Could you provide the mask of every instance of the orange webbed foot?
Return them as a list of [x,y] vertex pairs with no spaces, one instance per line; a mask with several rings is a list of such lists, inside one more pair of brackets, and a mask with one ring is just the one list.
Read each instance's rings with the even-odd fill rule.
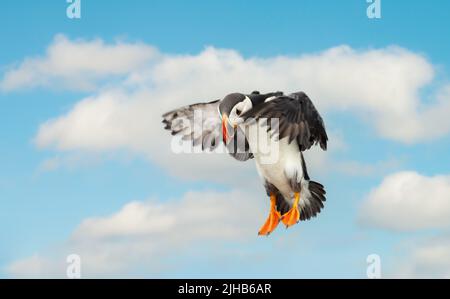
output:
[[270,200],[271,198],[271,206],[268,218],[267,219],[263,226],[259,229],[258,235],[268,235],[273,232],[280,222],[281,216],[280,212],[276,210],[276,199],[275,195],[271,195]]
[[288,228],[293,225],[294,225],[299,222],[300,218],[300,212],[298,208],[298,204],[300,199],[300,195],[297,191],[295,194],[294,202],[292,207],[288,212],[283,215],[281,219],[284,224],[285,224],[286,228]]

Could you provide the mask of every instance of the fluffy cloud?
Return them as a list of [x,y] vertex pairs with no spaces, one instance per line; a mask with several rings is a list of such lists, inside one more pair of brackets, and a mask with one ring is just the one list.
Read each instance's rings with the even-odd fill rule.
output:
[[[78,151],[95,153],[125,150],[144,155],[173,174],[186,178],[192,178],[192,169],[196,169],[196,178],[201,179],[207,178],[223,182],[238,177],[244,177],[255,170],[250,163],[244,164],[237,171],[236,162],[223,155],[199,155],[173,154],[170,147],[171,137],[161,130],[160,115],[165,111],[194,102],[216,99],[232,91],[249,91],[258,89],[262,91],[281,90],[289,91],[306,90],[324,115],[329,111],[348,111],[361,116],[372,115],[366,120],[373,124],[381,136],[404,142],[414,142],[441,136],[450,130],[450,122],[446,116],[450,110],[449,89],[442,88],[433,104],[425,104],[419,97],[420,89],[432,81],[434,72],[432,65],[422,56],[397,47],[363,51],[358,51],[342,45],[319,53],[295,57],[245,58],[235,51],[209,47],[197,55],[165,55],[156,51],[153,47],[141,44],[106,44],[100,40],[88,41],[73,41],[58,35],[43,58],[26,59],[20,66],[7,72],[2,82],[4,87],[33,87],[37,81],[64,87],[68,84],[89,83],[95,84],[100,77],[121,74],[126,76],[122,80],[116,81],[113,88],[107,85],[95,93],[81,100],[68,112],[42,124],[35,138],[36,144],[42,148],[50,148],[65,152]],[[329,165],[330,160],[318,152],[309,154],[313,165]],[[331,132],[330,149],[339,148],[339,142],[334,135],[333,128],[328,128]],[[355,166],[336,165],[335,170],[355,172]],[[35,78],[39,80],[10,79],[22,73],[18,78]],[[67,53],[76,53],[71,59],[67,59]],[[357,172],[368,172],[357,165]],[[58,80],[64,80],[62,86]]]
[[21,88],[38,87],[51,87],[77,89],[87,90],[95,88],[95,83],[99,80],[111,76],[125,75],[140,68],[142,65],[147,63],[158,56],[158,52],[152,47],[140,43],[128,44],[119,42],[109,46],[99,39],[91,41],[77,40],[72,41],[61,35],[57,35],[47,50],[45,57],[29,58],[25,59],[19,66],[11,68],[5,75],[0,84],[0,90],[9,91]]
[[[305,90],[323,113],[338,111],[359,115],[372,124],[381,136],[403,142],[417,142],[441,136],[449,132],[450,124],[447,115],[450,111],[450,88],[444,87],[434,93],[435,101],[426,104],[420,97],[420,90],[432,81],[434,76],[433,66],[422,56],[398,47],[360,51],[343,45],[318,53],[293,57],[245,58],[235,51],[210,47],[196,55],[167,55],[157,52],[153,47],[142,44],[105,44],[102,40],[86,41],[78,40],[72,41],[63,36],[57,36],[43,58],[26,59],[19,67],[6,73],[2,83],[3,87],[32,87],[43,83],[63,87],[73,83],[72,87],[96,84],[99,79],[113,75],[123,75],[121,80],[115,81],[114,88],[107,84],[98,91],[80,101],[69,111],[42,124],[35,138],[36,144],[42,148],[49,148],[64,152],[102,153],[124,150],[144,155],[173,174],[190,179],[195,168],[196,179],[211,179],[221,181],[247,177],[254,167],[248,163],[236,167],[237,162],[222,155],[211,155],[173,154],[170,147],[171,137],[162,130],[159,117],[165,111],[194,102],[207,101],[218,98],[232,91],[249,91],[258,89],[262,91],[283,90],[288,91]],[[371,173],[375,171],[372,166],[344,163],[333,167],[338,171],[352,173]],[[316,150],[307,157],[312,163],[312,171],[318,166],[329,165],[331,160]],[[332,128],[328,128],[331,132],[330,149],[339,148],[341,141],[337,140]],[[32,80],[10,79],[22,73],[18,78],[36,78]],[[56,166],[52,163],[43,168],[50,169]],[[67,58],[68,53],[75,53],[71,59]]]
[[408,250],[409,254],[405,255],[403,254],[399,261],[395,264],[396,268],[392,273],[393,277],[416,278],[450,278],[450,235],[446,234],[433,238],[428,238],[412,244],[408,244]]
[[[25,60],[20,67],[7,73],[3,81],[3,86],[34,86],[33,80],[18,80],[19,84],[13,84],[16,73],[29,74],[18,77],[30,77],[49,82],[58,82],[50,79],[55,77],[71,82],[78,82],[77,77],[87,82],[91,79],[86,73],[91,73],[95,76],[110,74],[127,74],[127,78],[116,84],[114,88],[106,88],[82,100],[70,111],[42,125],[36,137],[37,144],[42,147],[51,147],[61,150],[85,150],[90,151],[130,149],[156,156],[153,144],[165,142],[159,123],[159,116],[163,112],[185,104],[219,98],[232,91],[250,91],[256,89],[263,91],[280,90],[290,91],[305,90],[324,113],[328,111],[347,111],[359,115],[375,127],[378,134],[386,138],[408,143],[440,137],[450,131],[450,122],[446,116],[450,111],[450,88],[444,87],[434,93],[435,101],[427,105],[420,97],[420,90],[432,81],[434,76],[433,66],[422,56],[397,47],[362,51],[354,50],[347,46],[341,46],[319,53],[295,57],[245,58],[235,51],[209,47],[197,55],[160,55],[150,46],[131,44],[107,45],[98,40],[90,42],[71,41],[59,36],[48,50],[47,58]],[[67,53],[66,47],[76,54],[77,59],[67,62],[63,53]],[[54,66],[43,72],[42,64]],[[91,59],[100,54],[101,58]]]
[[420,229],[435,228],[441,228],[445,229],[450,227],[450,176],[437,176],[429,177],[421,175],[415,172],[401,172],[387,176],[380,185],[369,194],[361,209],[360,220],[363,224],[380,228],[399,231],[411,231]]
[[[190,192],[184,195],[182,199],[163,202],[153,200],[142,202],[137,201],[129,203],[116,213],[109,216],[86,219],[75,230],[69,240],[59,249],[20,260],[9,265],[7,272],[11,275],[17,277],[60,277],[65,275],[66,256],[75,253],[81,257],[82,269],[84,277],[117,273],[136,273],[145,268],[146,273],[158,273],[170,265],[174,256],[183,257],[183,252],[196,248],[198,255],[211,248],[218,254],[224,254],[224,249],[219,248],[222,241],[231,242],[243,242],[247,239],[255,239],[257,231],[263,221],[268,203],[245,192],[239,191],[221,192]],[[214,254],[208,253],[209,258],[213,260]],[[192,258],[197,255],[190,252]]]
[[34,255],[17,261],[13,263],[7,267],[6,271],[13,276],[25,278],[36,278],[57,277],[55,276],[61,277],[64,275],[65,271],[66,262],[64,258],[60,261],[51,260],[38,255]]

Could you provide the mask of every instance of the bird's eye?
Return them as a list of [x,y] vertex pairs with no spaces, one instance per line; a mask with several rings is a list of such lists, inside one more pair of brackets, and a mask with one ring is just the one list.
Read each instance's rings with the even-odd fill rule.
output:
[[242,111],[240,109],[236,109],[236,114],[239,115],[240,115]]

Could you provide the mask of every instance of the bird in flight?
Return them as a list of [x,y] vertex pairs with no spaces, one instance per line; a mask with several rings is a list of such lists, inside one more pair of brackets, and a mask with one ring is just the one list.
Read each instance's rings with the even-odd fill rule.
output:
[[255,91],[250,94],[233,93],[226,96],[222,99],[206,103],[199,103],[186,106],[168,112],[163,115],[163,121],[166,129],[171,131],[172,135],[180,135],[184,141],[191,140],[193,146],[200,146],[205,151],[213,151],[222,143],[232,157],[240,161],[255,160],[257,170],[264,183],[265,189],[270,200],[270,210],[267,219],[258,232],[259,235],[268,235],[273,232],[281,221],[287,228],[301,221],[308,220],[318,214],[324,206],[326,192],[323,185],[310,179],[302,151],[308,150],[314,145],[319,145],[323,150],[327,149],[328,138],[322,118],[309,97],[303,92],[298,92],[286,95],[282,92],[274,92],[265,94]]

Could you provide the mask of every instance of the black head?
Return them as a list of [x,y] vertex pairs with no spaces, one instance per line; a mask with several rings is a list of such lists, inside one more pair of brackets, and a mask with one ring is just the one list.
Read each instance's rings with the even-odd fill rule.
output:
[[244,100],[245,99],[245,95],[240,93],[233,93],[228,95],[221,101],[221,102],[219,106],[219,111],[222,117],[225,116],[223,115],[228,116],[235,105]]
[[229,134],[230,131],[233,131],[237,128],[233,127],[230,128],[230,124],[228,120],[228,118],[231,112],[236,105],[244,101],[246,97],[244,94],[238,93],[233,93],[228,95],[223,99],[219,105],[219,111],[221,115],[222,121],[222,132],[223,140],[224,144],[227,144],[229,140],[230,135]]

